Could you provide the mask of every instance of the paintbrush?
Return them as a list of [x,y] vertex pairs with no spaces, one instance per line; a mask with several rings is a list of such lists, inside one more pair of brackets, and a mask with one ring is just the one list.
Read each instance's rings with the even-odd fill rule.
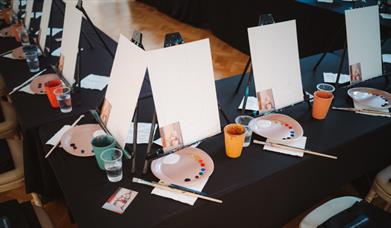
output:
[[138,178],[134,178],[131,180],[135,183],[143,184],[146,185],[172,192],[181,194],[189,196],[196,197],[206,200],[218,203],[222,203],[224,201],[210,197],[203,195],[187,191],[170,187],[166,185],[164,185],[157,183],[146,181]]
[[13,89],[8,95],[10,95],[18,91],[22,88],[27,85],[33,80],[39,76],[48,69],[46,69],[46,68],[37,73],[33,76],[18,86]]
[[307,154],[309,154],[322,157],[333,159],[337,159],[337,157],[335,156],[324,154],[308,150],[299,148],[286,145],[275,143],[265,142],[257,140],[252,141],[256,144],[258,144],[270,146],[282,149],[290,150],[295,152],[299,152]]
[[384,112],[380,111],[365,109],[360,109],[352,108],[346,107],[348,108],[342,107],[332,107],[333,110],[346,111],[354,112],[358,112],[358,114],[370,114],[379,115],[385,117],[391,117],[391,113]]
[[[90,110],[90,112],[94,118],[98,123],[103,130],[105,131],[105,133],[113,137],[114,138],[113,136],[102,121],[98,113],[94,110]],[[123,153],[127,159],[131,159],[132,157],[129,153],[120,146],[116,140],[114,140],[116,145]]]

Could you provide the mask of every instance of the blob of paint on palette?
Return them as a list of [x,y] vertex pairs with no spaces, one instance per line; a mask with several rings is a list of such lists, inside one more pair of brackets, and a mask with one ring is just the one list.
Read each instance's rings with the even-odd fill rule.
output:
[[[192,153],[192,157],[196,163],[197,162],[200,165],[200,169],[198,173],[193,177],[196,179],[198,179],[205,174],[206,170],[204,161],[202,159],[199,155],[193,154]],[[193,180],[190,178],[185,178],[184,181],[187,182],[189,182]]]

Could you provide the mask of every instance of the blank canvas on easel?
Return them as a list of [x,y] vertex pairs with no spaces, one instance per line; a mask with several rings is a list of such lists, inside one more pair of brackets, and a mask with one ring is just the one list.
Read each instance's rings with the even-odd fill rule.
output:
[[71,85],[75,82],[74,78],[76,65],[77,61],[77,56],[79,44],[81,28],[82,20],[82,13],[75,7],[75,3],[71,2],[66,2],[66,6],[64,20],[63,33],[61,47],[61,54],[60,61],[63,61],[59,65],[63,65],[62,72],[64,77]]
[[293,20],[290,21],[248,28],[249,41],[256,93],[259,105],[259,111],[262,113],[289,106],[303,101],[303,93],[299,58],[297,37],[296,22]]
[[217,134],[221,132],[218,106],[209,41],[208,39],[197,41],[176,46],[155,50],[148,52],[148,67],[154,101],[164,150],[176,149]]
[[43,52],[45,51],[45,47],[47,34],[47,29],[48,29],[51,11],[52,5],[52,1],[54,0],[44,0],[42,9],[42,13],[39,30],[39,45]]
[[370,6],[372,7],[367,7],[349,10],[345,11],[347,41],[349,62],[351,77],[354,81],[366,80],[375,77],[382,75],[381,45],[380,36],[380,32],[379,11],[378,6]]
[[137,104],[142,85],[147,67],[146,55],[145,51],[133,43],[121,34],[119,41],[114,61],[111,72],[108,86],[104,102],[101,113],[101,118],[109,130],[122,148],[125,147],[128,132]]

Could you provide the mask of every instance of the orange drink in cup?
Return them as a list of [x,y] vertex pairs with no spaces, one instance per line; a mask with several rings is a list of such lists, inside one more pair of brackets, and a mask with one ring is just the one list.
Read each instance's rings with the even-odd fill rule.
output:
[[236,158],[240,157],[242,151],[245,138],[245,129],[242,125],[238,124],[229,124],[224,127],[224,135],[225,143],[226,155],[231,158]]
[[315,119],[322,120],[326,118],[327,114],[331,104],[334,97],[332,93],[331,92],[321,91],[319,90],[314,93],[314,99],[312,113],[312,117]]

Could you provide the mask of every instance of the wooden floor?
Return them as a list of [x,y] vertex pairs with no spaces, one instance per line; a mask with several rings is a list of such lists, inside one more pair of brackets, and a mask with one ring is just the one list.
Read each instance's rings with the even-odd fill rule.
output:
[[[96,25],[116,41],[121,33],[129,38],[134,30],[142,31],[144,35],[144,45],[147,50],[159,48],[163,46],[164,34],[172,32],[180,32],[186,42],[207,38],[210,38],[214,70],[216,80],[234,75],[240,74],[245,66],[248,56],[231,47],[214,36],[208,31],[190,26],[186,24],[179,22],[161,13],[155,9],[147,5],[137,2],[125,0],[92,0],[84,0],[84,7]],[[44,206],[58,228],[78,227],[75,225],[71,224],[65,204],[62,200],[58,200],[48,203]],[[0,195],[0,202],[15,198],[21,201],[27,201],[31,198],[24,193],[24,187]],[[306,211],[290,222],[283,228],[292,228],[297,227],[301,220],[308,211]],[[354,190],[344,190],[340,193],[336,193],[335,196],[346,194],[354,194]]]

